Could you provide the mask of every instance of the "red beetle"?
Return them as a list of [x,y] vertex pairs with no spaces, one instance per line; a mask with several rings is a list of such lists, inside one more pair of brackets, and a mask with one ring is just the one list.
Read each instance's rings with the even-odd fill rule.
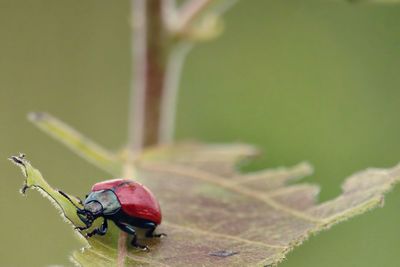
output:
[[160,207],[154,195],[143,185],[132,180],[126,179],[114,179],[97,183],[93,186],[91,191],[86,197],[83,203],[83,209],[74,204],[68,196],[60,190],[59,192],[71,202],[77,209],[77,213],[79,217],[86,226],[76,228],[82,231],[91,227],[95,219],[102,217],[104,220],[101,226],[86,234],[87,238],[97,234],[102,235],[106,234],[108,227],[107,220],[111,220],[122,230],[134,236],[131,244],[135,247],[147,250],[147,246],[141,245],[137,243],[137,237],[134,227],[147,229],[146,233],[146,237],[160,237],[166,234],[154,234],[156,228],[161,222],[162,219]]

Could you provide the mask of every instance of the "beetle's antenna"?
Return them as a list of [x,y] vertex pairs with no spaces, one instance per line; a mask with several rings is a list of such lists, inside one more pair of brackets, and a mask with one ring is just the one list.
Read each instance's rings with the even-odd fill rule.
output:
[[67,194],[62,191],[58,190],[58,192],[73,204],[77,209],[81,211],[82,209],[75,204]]

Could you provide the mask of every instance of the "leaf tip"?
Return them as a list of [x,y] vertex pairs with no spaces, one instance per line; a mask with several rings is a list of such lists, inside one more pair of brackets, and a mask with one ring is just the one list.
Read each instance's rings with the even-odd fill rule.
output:
[[[9,160],[19,167],[20,167],[25,177],[28,177],[28,172],[26,166],[27,161],[24,153],[19,153],[19,155],[17,156],[12,156],[8,158]],[[20,193],[23,195],[27,194],[26,193],[26,191],[29,187],[25,180],[25,182],[23,186],[20,190]]]
[[26,167],[25,166],[25,154],[21,153],[20,152],[18,156],[12,156],[8,158],[11,161],[18,166]]

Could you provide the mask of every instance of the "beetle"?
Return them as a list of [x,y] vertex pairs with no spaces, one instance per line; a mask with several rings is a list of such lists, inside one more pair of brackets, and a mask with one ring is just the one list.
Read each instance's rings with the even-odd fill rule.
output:
[[97,218],[103,217],[103,222],[101,226],[86,234],[86,238],[95,235],[106,235],[108,228],[108,220],[112,220],[119,229],[133,236],[131,244],[135,247],[144,250],[148,250],[147,246],[138,243],[135,227],[146,229],[145,236],[149,238],[166,236],[166,234],[159,234],[153,233],[162,220],[162,216],[159,204],[151,191],[141,184],[129,179],[113,179],[94,184],[90,192],[86,197],[84,201],[78,200],[83,207],[82,209],[74,203],[67,194],[59,190],[57,191],[70,201],[76,207],[78,216],[85,225],[84,227],[76,227],[76,229],[81,231],[89,229]]

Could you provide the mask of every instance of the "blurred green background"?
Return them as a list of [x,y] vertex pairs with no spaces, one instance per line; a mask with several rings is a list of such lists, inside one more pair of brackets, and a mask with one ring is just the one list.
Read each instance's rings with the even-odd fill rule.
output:
[[[331,198],[340,193],[340,184],[349,174],[370,166],[388,167],[400,162],[400,68],[400,5],[351,5],[343,1],[249,0],[239,2],[226,16],[226,31],[219,39],[199,46],[190,54],[183,75],[178,111],[177,140],[192,138],[215,142],[241,141],[256,144],[265,151],[265,155],[246,169],[289,165],[308,159],[315,167],[315,174],[304,180],[322,185],[321,201]],[[82,197],[94,182],[110,177],[77,157],[29,124],[25,118],[28,111],[48,111],[71,124],[107,147],[120,149],[126,140],[127,102],[130,73],[129,1],[88,0],[84,1],[24,0],[0,0],[0,151],[1,189],[0,266],[46,266],[52,264],[72,265],[68,260],[69,253],[80,247],[70,226],[65,224],[48,202],[35,192],[23,198],[18,192],[23,180],[18,170],[5,159],[12,154],[25,152],[51,184]],[[388,195],[385,207],[358,217],[313,237],[290,254],[281,267],[316,266],[399,266],[400,230],[400,185]]]

